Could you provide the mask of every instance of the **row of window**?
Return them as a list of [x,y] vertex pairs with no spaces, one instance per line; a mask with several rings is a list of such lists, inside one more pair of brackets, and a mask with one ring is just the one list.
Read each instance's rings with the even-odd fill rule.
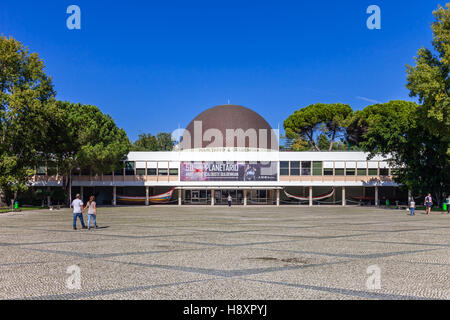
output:
[[380,168],[378,173],[378,168],[356,168],[358,169],[352,168],[323,168],[323,162],[319,161],[301,161],[281,161],[280,164],[280,176],[285,176],[330,176],[389,176],[389,168]]

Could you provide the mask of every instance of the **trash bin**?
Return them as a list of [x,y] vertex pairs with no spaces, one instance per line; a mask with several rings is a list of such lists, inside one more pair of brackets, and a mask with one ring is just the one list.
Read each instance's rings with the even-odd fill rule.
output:
[[447,205],[445,202],[443,205],[443,211],[447,211]]
[[386,206],[389,206],[390,204],[389,200],[386,200]]
[[15,201],[14,208],[16,211],[19,207],[19,205],[18,201]]

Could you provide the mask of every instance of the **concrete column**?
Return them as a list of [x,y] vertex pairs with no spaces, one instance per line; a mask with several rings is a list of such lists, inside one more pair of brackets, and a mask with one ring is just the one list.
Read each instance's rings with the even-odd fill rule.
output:
[[213,188],[211,191],[211,206],[214,206],[215,204],[215,191]]
[[145,205],[148,206],[149,204],[149,186],[146,186],[145,188],[146,192],[146,196]]
[[244,200],[244,206],[247,206],[247,190],[243,190]]
[[51,188],[49,187],[47,187],[48,194],[47,199],[47,204],[50,208],[51,204],[52,206],[51,201],[51,195],[50,197]]
[[84,188],[82,185],[80,188],[80,198],[83,202],[84,196]]
[[113,196],[112,205],[115,206],[117,205],[116,194],[116,186],[113,186]]
[[313,188],[311,185],[309,188],[309,206],[313,206]]
[[344,185],[342,188],[342,206],[346,206],[346,190]]
[[279,207],[280,205],[280,191],[278,188],[276,191],[276,206]]
[[379,191],[378,186],[375,186],[375,206],[379,206]]
[[182,189],[178,189],[178,206],[181,206],[182,204]]

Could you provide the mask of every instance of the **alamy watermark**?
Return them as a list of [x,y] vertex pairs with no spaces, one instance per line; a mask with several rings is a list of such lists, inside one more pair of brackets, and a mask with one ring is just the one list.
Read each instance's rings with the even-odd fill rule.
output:
[[66,273],[71,275],[66,279],[66,287],[71,290],[80,290],[81,288],[81,268],[76,265],[72,265],[67,268]]
[[368,29],[370,30],[374,30],[375,29],[380,30],[381,28],[381,10],[379,6],[375,5],[370,5],[367,9],[366,14],[371,14],[367,20],[366,24]]
[[66,23],[66,25],[69,30],[80,30],[81,28],[81,10],[79,6],[75,5],[71,5],[67,7],[66,13],[71,15],[67,18]]
[[381,288],[381,268],[377,265],[372,265],[367,268],[366,273],[370,275],[366,282],[366,288],[369,290],[380,290]]

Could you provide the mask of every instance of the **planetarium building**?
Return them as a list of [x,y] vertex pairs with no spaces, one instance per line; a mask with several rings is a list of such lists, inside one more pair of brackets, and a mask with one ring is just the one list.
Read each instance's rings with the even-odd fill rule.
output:
[[[278,135],[262,116],[245,107],[233,105],[221,105],[206,110],[193,119],[183,132],[174,150],[170,152],[130,152],[123,162],[123,169],[102,175],[95,175],[81,169],[73,174],[71,191],[72,197],[79,192],[85,200],[90,195],[96,195],[98,204],[111,205],[151,205],[155,204],[176,205],[225,205],[230,194],[234,205],[250,206],[255,205],[375,205],[384,204],[386,200],[406,202],[409,195],[401,193],[392,178],[395,171],[385,159],[378,157],[368,160],[367,154],[362,152],[279,152]],[[50,175],[47,168],[42,168],[33,179],[33,187],[60,187],[62,183],[58,176]]]

